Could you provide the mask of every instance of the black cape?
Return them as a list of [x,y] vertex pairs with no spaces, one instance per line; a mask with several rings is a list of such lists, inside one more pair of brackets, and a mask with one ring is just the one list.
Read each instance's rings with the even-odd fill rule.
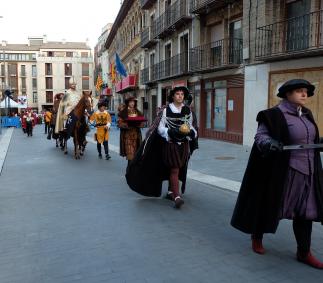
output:
[[[127,168],[126,175],[127,184],[129,185],[130,189],[142,195],[150,197],[160,197],[162,190],[162,182],[169,179],[169,169],[163,164],[162,155],[162,143],[166,142],[157,132],[159,123],[162,116],[163,109],[162,108],[158,115],[149,129],[144,140],[141,145],[134,158],[129,164]],[[179,174],[179,179],[182,183],[181,188],[183,194],[185,191],[187,168],[187,164],[181,168]],[[197,140],[190,142],[191,154],[197,147]]]
[[[275,233],[279,223],[279,214],[283,195],[284,183],[289,165],[290,151],[285,151],[281,153],[272,153],[269,157],[264,157],[255,143],[252,148],[248,163],[242,183],[231,221],[231,225],[243,232],[251,234],[262,233]],[[281,110],[277,107],[258,112],[257,121],[265,124],[269,131],[271,137],[281,142],[285,145],[290,145],[290,139],[286,120]],[[323,216],[322,212],[323,204],[322,198],[323,194],[323,181],[321,160],[319,150],[316,150],[314,160],[314,184],[319,210],[319,220],[323,222]],[[309,113],[308,117],[315,126],[316,130],[315,144],[319,142],[318,128],[309,109],[306,109]]]

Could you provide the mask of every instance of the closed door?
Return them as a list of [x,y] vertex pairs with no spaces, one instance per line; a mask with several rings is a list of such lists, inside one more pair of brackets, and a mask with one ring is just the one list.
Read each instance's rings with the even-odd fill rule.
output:
[[218,131],[225,131],[226,129],[226,114],[227,106],[226,108],[227,100],[227,91],[224,87],[223,89],[216,89],[215,92],[214,111],[214,115],[213,128]]

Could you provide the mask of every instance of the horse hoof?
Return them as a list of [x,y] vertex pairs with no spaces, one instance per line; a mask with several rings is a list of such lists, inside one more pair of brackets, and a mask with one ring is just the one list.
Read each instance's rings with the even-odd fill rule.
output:
[[58,145],[55,146],[58,147]]
[[64,152],[65,155],[67,155],[67,152]]

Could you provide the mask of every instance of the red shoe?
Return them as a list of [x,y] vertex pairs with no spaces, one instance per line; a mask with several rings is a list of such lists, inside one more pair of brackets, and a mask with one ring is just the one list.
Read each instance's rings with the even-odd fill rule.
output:
[[321,262],[312,255],[310,251],[305,257],[300,255],[301,254],[297,252],[297,259],[298,261],[306,264],[315,268],[319,269],[323,269],[323,263]]
[[265,250],[262,244],[262,239],[256,239],[252,238],[252,249],[254,252],[263,255],[261,254],[265,254]]

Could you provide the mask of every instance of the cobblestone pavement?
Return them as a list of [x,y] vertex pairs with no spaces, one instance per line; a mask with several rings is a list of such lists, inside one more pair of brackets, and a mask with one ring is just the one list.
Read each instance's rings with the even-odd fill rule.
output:
[[[111,161],[98,160],[95,144],[89,143],[83,160],[75,160],[72,156],[72,143],[69,141],[69,152],[67,156],[54,146],[54,141],[48,141],[43,133],[43,127],[36,126],[33,137],[26,137],[19,128],[14,131],[0,178],[0,283],[49,283],[82,282],[86,283],[107,282],[146,282],[150,283],[169,282],[258,282],[321,282],[322,272],[298,263],[295,259],[296,244],[292,234],[292,227],[290,221],[282,221],[276,234],[266,236],[264,242],[267,252],[264,256],[257,255],[251,252],[249,237],[233,229],[229,224],[237,193],[189,180],[183,208],[179,210],[174,209],[171,202],[163,199],[149,199],[136,194],[128,189],[124,177],[126,161],[113,152]],[[210,159],[208,165],[193,168],[208,174],[212,173],[224,178],[243,174],[245,163],[235,164],[233,173],[225,176],[221,173],[226,160],[215,159],[216,156],[235,156],[232,147],[243,155],[245,148],[229,144],[202,140],[200,150],[193,158],[202,165],[204,156]],[[323,260],[322,238],[323,234],[321,225],[315,223],[313,231],[313,253]],[[204,148],[205,144],[216,147],[211,157]],[[117,130],[110,143],[117,145]],[[241,181],[239,177],[231,180]]]

